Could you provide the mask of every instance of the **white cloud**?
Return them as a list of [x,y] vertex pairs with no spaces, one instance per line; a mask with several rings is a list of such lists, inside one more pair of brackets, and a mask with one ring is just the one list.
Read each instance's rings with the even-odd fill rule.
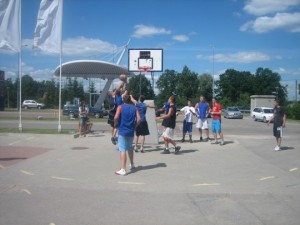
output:
[[139,38],[150,36],[156,35],[167,34],[171,34],[171,31],[164,28],[159,28],[152,26],[148,26],[141,24],[137,25],[135,25],[134,28],[135,30],[133,35],[132,36],[132,37]]
[[185,42],[189,40],[189,36],[185,35],[175,35],[171,38],[173,39],[180,42]]
[[250,63],[265,61],[269,61],[270,60],[270,56],[260,52],[236,52],[238,53],[224,54],[215,54],[214,56],[210,55],[211,56],[197,55],[198,60],[199,59],[214,60],[215,62],[232,63],[241,63],[245,64]]
[[263,33],[278,29],[281,29],[286,30],[289,32],[297,33],[300,32],[300,13],[278,13],[273,17],[269,17],[265,16],[263,17],[259,17],[254,21],[250,21],[241,26],[240,30],[242,31],[246,31],[251,29],[256,32],[259,33]]
[[248,13],[253,15],[258,16],[264,15],[272,13],[285,11],[291,8],[300,4],[300,0],[250,0],[248,1],[247,1],[245,7],[244,5],[244,10]]
[[91,39],[83,37],[79,37],[75,38],[71,38],[64,40],[63,41],[63,54],[69,56],[89,56],[94,55],[107,54],[112,53],[116,48],[117,50],[117,46],[108,42],[103,41],[98,39]]
[[[83,57],[99,55],[104,54],[111,54],[119,48],[115,45],[108,42],[103,41],[99,39],[92,39],[81,36],[79,37],[71,38],[63,40],[63,55],[66,56],[83,56]],[[32,49],[33,40],[31,39],[24,39],[23,41],[22,39],[22,44],[25,48],[29,50]],[[41,54],[46,55],[53,55],[53,53],[45,52],[41,52]]]

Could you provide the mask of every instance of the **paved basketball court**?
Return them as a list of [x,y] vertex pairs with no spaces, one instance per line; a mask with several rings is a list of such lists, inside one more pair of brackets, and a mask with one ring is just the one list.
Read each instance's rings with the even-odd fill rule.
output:
[[[113,174],[119,167],[119,154],[115,146],[111,144],[109,133],[97,132],[84,138],[75,139],[70,135],[0,134],[0,225],[29,225],[106,224],[221,224],[271,224],[285,225],[300,224],[300,153],[299,144],[300,124],[288,124],[285,133],[283,151],[273,152],[275,142],[271,134],[271,126],[245,118],[241,120],[223,120],[223,128],[226,144],[222,146],[196,141],[198,135],[194,129],[194,143],[181,143],[182,149],[179,154],[162,155],[163,146],[159,144],[146,144],[146,153],[135,153],[135,161],[138,166],[136,170],[122,177]],[[181,140],[180,123],[177,129],[177,138]],[[15,159],[14,163],[9,163]]]

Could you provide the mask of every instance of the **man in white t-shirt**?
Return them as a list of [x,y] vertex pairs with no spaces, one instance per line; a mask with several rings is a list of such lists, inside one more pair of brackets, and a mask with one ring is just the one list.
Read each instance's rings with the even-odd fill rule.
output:
[[189,133],[189,139],[191,144],[192,142],[192,134],[193,120],[193,116],[196,115],[195,109],[192,105],[192,103],[189,99],[187,103],[188,105],[184,107],[180,110],[183,115],[184,113],[183,128],[183,137],[181,141],[184,142],[185,142],[185,137],[186,133]]

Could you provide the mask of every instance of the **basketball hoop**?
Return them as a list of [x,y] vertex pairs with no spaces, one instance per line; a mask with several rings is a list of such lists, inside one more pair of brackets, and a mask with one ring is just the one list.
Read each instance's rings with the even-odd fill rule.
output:
[[148,66],[141,66],[143,67],[138,67],[138,68],[141,74],[142,72],[145,73],[149,72],[152,68]]

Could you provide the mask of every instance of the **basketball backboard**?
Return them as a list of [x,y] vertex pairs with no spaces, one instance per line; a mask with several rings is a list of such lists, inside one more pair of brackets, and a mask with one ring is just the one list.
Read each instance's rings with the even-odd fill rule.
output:
[[145,70],[152,72],[162,72],[163,70],[163,49],[128,49],[128,70],[131,72],[139,72]]

